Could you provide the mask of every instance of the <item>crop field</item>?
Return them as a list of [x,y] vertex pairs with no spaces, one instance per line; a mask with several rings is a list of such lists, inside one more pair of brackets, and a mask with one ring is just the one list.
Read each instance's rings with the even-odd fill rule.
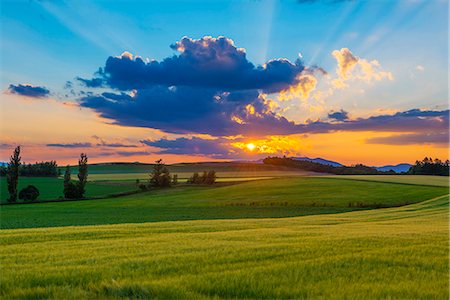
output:
[[2,299],[21,298],[59,299],[126,298],[249,298],[380,299],[448,299],[448,196],[441,196],[427,201],[402,207],[361,211],[337,214],[275,219],[206,220],[150,223],[5,230],[0,230],[2,275],[0,281],[0,295]]
[[343,176],[333,175],[327,175],[323,177],[346,179],[373,181],[408,184],[421,185],[436,186],[449,187],[450,182],[449,177],[443,176],[416,175],[347,175]]
[[6,206],[2,207],[0,212],[2,228],[48,227],[55,226],[107,224],[206,219],[287,217],[326,213],[335,213],[356,210],[405,205],[433,198],[448,193],[448,189],[444,187],[424,186],[414,186],[402,184],[350,180],[334,178],[297,177],[260,180],[218,187],[183,186],[130,195],[117,198],[93,200]]

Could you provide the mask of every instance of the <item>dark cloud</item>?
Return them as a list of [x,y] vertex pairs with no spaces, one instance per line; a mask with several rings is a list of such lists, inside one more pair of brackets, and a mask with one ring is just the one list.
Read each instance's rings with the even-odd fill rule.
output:
[[16,94],[29,97],[36,98],[43,98],[47,97],[50,93],[48,89],[44,87],[34,86],[26,84],[20,84],[16,85],[10,84],[8,89],[10,93]]
[[95,96],[84,97],[80,101],[81,106],[90,108],[99,113],[102,117],[114,120],[116,124],[130,126],[154,128],[173,133],[205,133],[217,136],[264,132],[268,134],[282,133],[289,128],[293,128],[294,124],[283,117],[276,115],[268,109],[263,99],[260,98],[257,91],[221,92],[211,89],[184,87],[169,87],[158,86],[137,91],[133,96],[123,93],[119,94],[105,93]]
[[449,136],[448,132],[441,132],[439,133],[430,133],[406,134],[396,135],[385,137],[378,137],[367,139],[366,142],[372,144],[398,145],[424,144],[440,144],[449,145]]
[[345,111],[341,109],[340,111],[333,112],[333,111],[328,114],[328,118],[333,119],[339,121],[343,121],[348,119],[348,112]]
[[101,78],[99,78],[85,79],[80,77],[76,77],[76,80],[83,84],[85,86],[91,88],[98,88],[103,86],[104,82],[105,81]]
[[[101,74],[105,84],[113,88],[123,90],[142,89],[152,87],[156,85],[169,86],[185,86],[207,88],[213,88],[219,90],[232,90],[259,89],[265,92],[275,92],[285,89],[289,86],[296,83],[297,77],[305,68],[299,59],[294,64],[285,59],[278,59],[269,61],[263,66],[256,66],[248,60],[244,49],[235,47],[232,40],[224,37],[213,38],[206,37],[196,40],[185,37],[180,41],[170,46],[180,54],[159,61],[154,60],[146,62],[141,57],[134,57],[128,52],[119,57],[109,57]],[[86,84],[100,84],[100,78],[95,78],[91,81],[79,78]]]
[[149,155],[152,154],[146,151],[118,151],[114,153],[120,156],[134,156],[145,155]]
[[180,138],[172,140],[167,139],[151,140],[146,140],[140,141],[149,146],[160,148],[163,149],[156,152],[159,154],[178,154],[201,155],[206,155],[212,157],[221,158],[233,156],[234,150],[230,149],[229,141],[224,139],[204,139],[196,137],[190,138]]
[[52,143],[45,145],[49,147],[70,148],[88,148],[99,147],[118,148],[135,148],[138,146],[136,145],[125,144],[117,143],[107,143],[104,142],[100,143]]
[[68,148],[91,148],[93,145],[90,143],[69,143],[65,144],[61,143],[51,143],[46,145],[46,146],[51,147]]

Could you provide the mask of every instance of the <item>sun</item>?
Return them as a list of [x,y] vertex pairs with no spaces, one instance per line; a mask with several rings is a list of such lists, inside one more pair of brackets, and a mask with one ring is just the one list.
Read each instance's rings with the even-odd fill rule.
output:
[[252,143],[247,144],[246,146],[248,150],[253,151],[255,149],[255,145]]

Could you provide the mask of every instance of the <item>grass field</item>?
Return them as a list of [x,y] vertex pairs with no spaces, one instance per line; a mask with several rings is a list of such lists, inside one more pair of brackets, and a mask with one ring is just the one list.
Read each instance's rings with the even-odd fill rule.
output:
[[324,177],[347,179],[357,180],[372,181],[384,182],[397,183],[434,186],[449,187],[450,182],[449,177],[443,176],[416,175],[346,175],[342,176],[336,175],[325,175]]
[[51,228],[0,230],[2,276],[0,280],[0,295],[2,299],[23,298],[32,299],[155,298],[253,298],[374,299],[448,299],[448,195],[404,207],[362,211],[338,214],[276,219],[209,220]]
[[185,220],[208,219],[287,217],[326,213],[333,213],[380,207],[406,205],[446,194],[449,190],[444,187],[399,184],[332,178],[296,177],[253,181],[220,187],[192,187],[188,186],[152,191],[118,198],[23,205],[3,206],[0,211],[1,221],[1,228],[17,228],[128,223]]
[[[38,200],[54,200],[63,196],[63,180],[59,178],[47,177],[20,177],[19,180],[18,190],[20,190],[28,185],[34,185],[39,189],[40,193]],[[131,181],[127,182],[122,182],[114,184],[106,181],[104,182],[88,182],[86,188],[86,197],[98,197],[137,190],[135,183]],[[7,189],[6,178],[2,177],[0,180],[0,202],[4,203],[9,195]]]

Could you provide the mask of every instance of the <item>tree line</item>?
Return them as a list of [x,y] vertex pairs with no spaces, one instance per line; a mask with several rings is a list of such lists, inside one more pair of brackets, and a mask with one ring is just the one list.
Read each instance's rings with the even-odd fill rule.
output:
[[[15,149],[5,170],[5,174],[7,181],[7,187],[9,195],[8,202],[11,203],[16,203],[18,199],[25,201],[36,201],[40,194],[39,189],[33,185],[28,185],[19,192],[18,191],[19,176],[27,176],[28,172],[23,172],[23,170],[33,170],[31,174],[36,174],[37,170],[45,170],[44,174],[50,174],[46,171],[51,170],[53,171],[57,169],[57,165],[55,161],[35,164],[31,169],[28,165],[22,166],[20,153],[22,148],[18,145]],[[85,186],[87,182],[87,154],[81,153],[78,165],[79,165],[78,180],[77,184],[72,182],[70,176],[70,167],[67,166],[64,178],[64,188],[63,192],[66,199],[83,198],[85,193]],[[37,175],[41,177],[46,175]]]
[[301,169],[307,171],[322,173],[327,173],[339,175],[369,175],[392,174],[396,174],[393,170],[387,172],[379,171],[375,168],[363,165],[364,164],[357,164],[353,166],[341,166],[337,167],[329,165],[322,164],[314,162],[306,161],[295,160],[291,158],[283,157],[268,157],[263,160],[264,164],[284,166]]
[[[149,179],[147,184],[141,184],[139,180],[136,180],[136,183],[141,190],[148,190],[152,188],[166,187],[170,187],[178,184],[178,174],[171,175],[169,170],[166,165],[162,162],[162,158],[156,161],[152,171],[149,175]],[[206,184],[211,185],[215,183],[217,177],[215,171],[211,170],[212,171],[204,171],[202,175],[199,175],[196,171],[187,181],[188,184]]]
[[[33,164],[29,164],[21,163],[19,167],[18,172],[20,176],[31,177],[57,177],[61,175],[61,171],[58,168],[56,161],[51,161],[47,162],[37,162]],[[7,176],[8,170],[8,166],[0,166],[0,176],[2,177]]]
[[[397,174],[394,170],[385,171],[380,171],[373,167],[366,166],[362,164],[357,164],[353,166],[341,166],[337,167],[308,161],[300,161],[285,157],[268,157],[263,160],[263,164],[277,165],[291,167],[313,172],[334,174],[339,175],[393,175]],[[425,157],[422,161],[418,161],[404,174],[421,175],[432,175],[449,176],[449,161],[442,162],[442,160],[429,158]]]
[[430,175],[449,176],[449,159],[444,162],[439,159],[434,159],[426,157],[421,161],[416,161],[414,165],[409,169],[408,174],[419,175]]

